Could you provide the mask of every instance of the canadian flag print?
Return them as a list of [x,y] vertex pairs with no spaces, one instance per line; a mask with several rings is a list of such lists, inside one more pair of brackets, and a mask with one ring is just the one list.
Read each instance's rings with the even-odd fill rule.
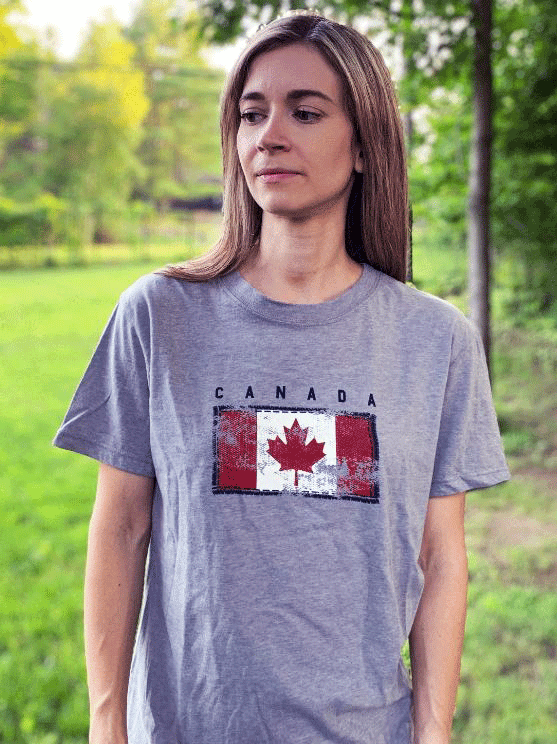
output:
[[250,407],[238,409],[227,406],[216,406],[214,410],[214,454],[213,493],[280,494],[284,492],[297,493],[306,496],[333,499],[346,499],[379,503],[379,486],[378,477],[379,455],[375,415],[364,413],[333,412],[320,409],[295,409]]

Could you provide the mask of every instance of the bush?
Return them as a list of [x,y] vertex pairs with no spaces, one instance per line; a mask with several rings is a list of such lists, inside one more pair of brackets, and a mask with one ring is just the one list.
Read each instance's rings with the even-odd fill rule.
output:
[[0,245],[10,247],[22,245],[49,244],[54,239],[61,214],[65,211],[65,203],[49,193],[43,193],[33,201],[25,203],[21,203],[6,197],[0,197]]

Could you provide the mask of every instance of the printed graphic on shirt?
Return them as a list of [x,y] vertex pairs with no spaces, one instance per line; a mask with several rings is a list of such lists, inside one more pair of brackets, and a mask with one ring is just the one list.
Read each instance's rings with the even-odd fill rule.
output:
[[375,415],[364,413],[336,413],[323,409],[273,408],[251,407],[236,409],[229,406],[216,406],[214,410],[214,454],[213,493],[279,494],[285,491],[312,497],[354,500],[379,503],[379,485],[377,475],[379,460]]

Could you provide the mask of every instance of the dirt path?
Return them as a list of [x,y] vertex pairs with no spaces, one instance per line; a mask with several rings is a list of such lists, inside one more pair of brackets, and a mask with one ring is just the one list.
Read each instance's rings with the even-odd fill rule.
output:
[[526,513],[519,507],[507,506],[500,509],[484,509],[477,501],[467,509],[467,540],[469,549],[481,553],[498,571],[500,578],[506,582],[535,586],[557,592],[557,523],[555,519],[555,508],[548,509],[544,514],[544,504],[557,502],[557,471],[532,468],[527,468],[513,474],[515,482],[523,482],[530,492],[540,495],[540,506]]

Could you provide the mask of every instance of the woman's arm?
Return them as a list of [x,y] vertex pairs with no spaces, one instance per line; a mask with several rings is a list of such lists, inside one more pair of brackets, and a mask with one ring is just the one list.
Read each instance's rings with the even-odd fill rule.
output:
[[466,612],[467,576],[467,560],[464,536],[464,515],[465,493],[447,497],[430,498],[419,561],[424,572],[425,586],[410,635],[410,651],[414,704],[415,744],[449,744],[460,672],[460,665]]
[[145,564],[151,530],[151,511],[154,479],[131,474],[101,463],[99,473],[96,500],[90,524],[85,583],[85,648],[90,706],[90,744],[126,744],[126,705],[129,673],[138,617],[141,605]]

